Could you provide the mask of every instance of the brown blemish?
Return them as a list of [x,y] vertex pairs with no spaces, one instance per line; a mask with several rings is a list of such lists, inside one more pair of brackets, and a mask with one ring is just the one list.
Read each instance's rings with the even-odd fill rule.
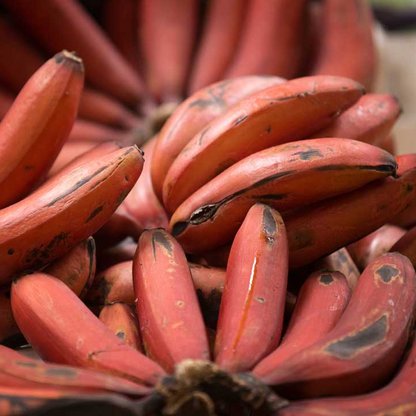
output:
[[121,330],[117,332],[116,335],[119,338],[124,341],[125,339],[125,332],[122,330]]
[[322,274],[319,279],[320,283],[327,286],[331,284],[334,280],[331,274]]
[[264,304],[266,302],[264,298],[262,297],[256,297],[256,300],[260,303]]
[[13,255],[14,253],[14,249],[12,248],[10,248],[7,252],[8,255]]
[[263,210],[262,220],[263,230],[264,235],[270,245],[274,245],[275,237],[277,233],[277,225],[274,217],[272,212],[270,208],[266,206]]
[[18,361],[14,363],[18,366],[25,367],[35,368],[39,366],[38,365],[36,362],[24,361]]
[[299,156],[301,160],[305,160],[306,161],[318,158],[323,158],[323,156],[320,150],[318,149],[311,149],[313,148],[310,149],[305,151],[301,151],[294,154],[298,156]]
[[198,145],[201,146],[202,144],[203,139],[206,134],[210,128],[210,126],[209,126],[203,130],[200,135],[198,141]]
[[234,126],[236,126],[241,123],[249,117],[246,115],[245,115],[240,117],[234,122]]
[[292,240],[290,246],[293,251],[298,250],[305,249],[303,248],[310,247],[313,243],[313,232],[311,229],[305,228],[299,228],[294,234],[294,240]]
[[163,247],[166,251],[168,253],[166,253],[169,257],[173,257],[173,248],[172,244],[168,238],[167,237],[164,231],[160,230],[155,230],[152,234],[152,247],[154,259],[156,262],[156,244],[158,244]]
[[184,307],[184,302],[182,301],[178,301],[177,300],[176,305],[181,308]]
[[67,368],[49,368],[45,370],[45,372],[46,374],[51,376],[66,377],[74,378],[77,377],[78,373],[74,370]]
[[380,280],[385,283],[390,283],[395,280],[394,278],[400,274],[398,273],[400,273],[398,269],[390,265],[384,265],[377,269],[375,273],[378,275]]
[[86,221],[87,224],[89,222],[103,210],[103,205],[102,205],[98,207],[93,211],[92,212]]
[[25,165],[24,168],[25,171],[30,171],[34,169],[36,167],[32,165]]
[[379,319],[365,328],[334,342],[330,343],[325,349],[325,351],[341,359],[349,359],[359,353],[363,350],[373,346],[384,340],[386,336],[388,327],[387,315],[382,315]]

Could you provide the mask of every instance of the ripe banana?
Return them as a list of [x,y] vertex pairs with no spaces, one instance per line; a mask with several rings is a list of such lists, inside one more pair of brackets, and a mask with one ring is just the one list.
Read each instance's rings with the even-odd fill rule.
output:
[[99,319],[119,338],[127,345],[143,353],[143,351],[140,334],[139,324],[131,307],[123,303],[114,303],[104,306],[99,315]]
[[171,219],[170,228],[173,234],[183,246],[186,252],[203,252],[226,244],[231,241],[249,208],[257,201],[269,204],[281,212],[289,210],[356,189],[375,179],[394,174],[396,167],[395,158],[379,148],[368,144],[346,139],[327,138],[300,141],[269,148],[245,158],[228,169],[209,182],[191,196],[176,210]]
[[138,147],[129,147],[111,153],[76,167],[70,171],[53,177],[24,200],[0,211],[0,282],[4,283],[11,280],[12,274],[29,269],[36,269],[63,255],[95,232],[105,223],[125,197],[139,177],[144,162]]
[[256,376],[260,377],[269,373],[271,368],[277,368],[296,353],[307,348],[325,336],[333,329],[340,319],[351,297],[351,290],[345,277],[342,273],[334,271],[322,270],[311,274],[302,286],[298,296],[295,308],[284,336],[279,346],[269,355],[264,358],[258,365],[254,367],[253,372]]
[[152,182],[151,171],[153,164],[153,155],[157,137],[155,136],[144,144],[142,148],[145,154],[145,162],[142,174],[129,194],[122,204],[125,209],[138,223],[143,229],[156,228],[168,228],[169,222],[167,215],[163,207],[155,193]]
[[415,393],[416,379],[416,373],[414,370],[414,365],[416,358],[416,345],[413,334],[412,341],[410,349],[405,356],[403,363],[398,370],[394,377],[385,387],[370,393],[362,395],[349,397],[341,397],[327,398],[296,402],[279,412],[279,416],[324,415],[335,414],[340,416],[361,415],[400,415],[405,416],[414,414],[416,407]]
[[[89,237],[62,257],[56,260],[44,268],[43,272],[48,274],[57,278],[67,285],[77,296],[83,298],[90,287],[95,274],[96,263],[95,254],[95,245],[93,237]],[[0,342],[6,341],[12,345],[20,333],[20,331],[13,316],[10,299],[10,287],[9,285],[0,290]]]
[[240,77],[216,83],[196,92],[181,104],[177,108],[165,124],[158,136],[152,160],[151,172],[153,185],[157,196],[162,201],[163,182],[169,169],[176,158],[194,136],[216,118],[243,99],[255,93],[271,86],[283,83],[284,79],[277,77],[252,75],[252,76]]
[[128,395],[140,396],[147,393],[150,390],[124,379],[97,372],[75,367],[45,363],[45,362],[27,357],[7,347],[0,345],[0,379],[1,385],[16,388],[55,388],[64,392],[77,391],[87,391],[89,394],[94,393],[115,392]]
[[324,0],[323,5],[321,42],[315,64],[311,72],[316,75],[334,75],[347,77],[356,80],[364,85],[367,89],[371,89],[374,80],[377,61],[376,51],[372,35],[373,25],[373,18],[370,3],[365,0],[346,1],[342,0]]
[[388,252],[397,241],[406,234],[406,230],[396,226],[387,224],[358,241],[347,246],[348,251],[356,264],[362,270],[366,268],[371,261],[383,254]]
[[4,0],[3,4],[25,27],[49,52],[54,53],[64,48],[76,50],[83,59],[87,72],[88,81],[97,88],[111,95],[129,105],[136,105],[144,95],[144,89],[142,81],[139,76],[124,58],[101,28],[77,1],[73,0],[62,1],[58,0],[45,0],[37,4],[23,0]]
[[267,88],[241,101],[213,121],[193,138],[176,158],[168,172],[163,185],[163,201],[168,213],[173,213],[184,200],[221,172],[240,160],[258,151],[287,142],[297,140],[309,135],[330,124],[340,113],[348,108],[358,100],[364,91],[361,85],[348,79],[336,77],[305,77]]
[[220,307],[215,344],[215,362],[228,372],[237,373],[247,371],[276,348],[280,340],[283,322],[288,270],[288,247],[284,223],[279,213],[266,205],[256,204],[249,211],[233,242],[227,268],[226,281]]
[[209,85],[222,79],[225,72],[231,62],[234,55],[244,21],[248,0],[230,0],[226,1],[218,0],[213,0],[206,6],[208,7],[202,31],[202,36],[192,67],[189,83],[188,92],[192,94]]
[[225,76],[226,78],[254,74],[277,75],[287,78],[295,78],[299,73],[303,64],[302,58],[305,30],[306,0],[299,0],[295,2],[289,0],[249,0],[246,17],[243,25],[242,32],[235,56]]
[[358,102],[352,106],[343,113],[329,126],[313,134],[310,138],[336,137],[352,139],[372,144],[377,145],[389,134],[395,122],[401,114],[402,110],[398,101],[394,96],[386,94],[366,94],[358,100]]
[[8,112],[0,124],[0,155],[2,162],[0,166],[0,209],[20,200],[42,182],[68,136],[75,119],[84,79],[84,75],[82,61],[75,54],[63,51],[46,62],[29,80],[21,91]]
[[20,330],[35,350],[44,360],[60,364],[68,364],[92,369],[126,378],[136,383],[150,386],[156,383],[159,377],[164,375],[164,371],[155,363],[145,356],[125,344],[97,318],[88,309],[68,287],[57,279],[42,273],[36,273],[21,277],[12,283],[11,297],[13,313]]
[[106,32],[111,39],[136,72],[141,73],[142,66],[139,51],[139,45],[137,31],[138,21],[137,0],[125,0],[120,2],[119,0],[107,0],[103,6],[102,13],[102,24]]
[[287,230],[290,250],[290,264],[291,268],[297,268],[362,238],[381,227],[406,208],[409,203],[414,199],[416,184],[416,168],[406,173],[398,179],[386,178],[349,193],[299,209],[295,212],[284,215]]
[[197,27],[199,3],[195,0],[183,0],[179,2],[173,2],[169,0],[143,0],[138,3],[139,23],[139,40],[143,58],[147,84],[154,97],[161,101],[167,101],[180,102],[185,91],[185,86],[191,60]]
[[416,296],[416,282],[415,271],[409,260],[398,253],[388,253],[379,257],[366,268],[359,280],[356,288],[346,309],[338,323],[328,334],[310,346],[295,354],[280,365],[263,368],[260,379],[269,384],[286,397],[313,397],[325,395],[350,395],[366,393],[382,385],[394,371],[406,345],[412,323]]
[[185,255],[179,244],[165,231],[161,229],[145,230],[140,238],[137,252],[134,259],[133,270],[134,292],[137,298],[136,304],[142,339],[147,355],[156,361],[169,372],[173,371],[175,365],[185,359],[191,359],[208,360],[210,355],[205,327]]

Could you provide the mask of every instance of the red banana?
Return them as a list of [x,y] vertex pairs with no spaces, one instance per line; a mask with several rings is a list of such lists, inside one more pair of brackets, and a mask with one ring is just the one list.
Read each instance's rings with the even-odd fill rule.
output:
[[310,138],[334,137],[347,138],[377,145],[389,134],[395,122],[398,118],[402,111],[399,102],[394,96],[386,94],[366,94],[358,100],[358,102],[344,112],[331,124],[327,127],[313,134]]
[[218,82],[194,93],[178,107],[164,125],[158,136],[152,160],[151,172],[153,185],[157,196],[162,202],[162,193],[163,183],[170,167],[176,158],[194,136],[216,118],[243,99],[270,86],[283,83],[285,79],[277,77],[252,75]]
[[24,200],[0,211],[0,275],[0,282],[10,281],[12,275],[23,270],[38,268],[63,255],[96,231],[105,223],[125,197],[139,177],[144,162],[138,147],[129,147],[104,155],[98,160],[93,160],[52,178]]
[[303,64],[302,60],[303,46],[305,34],[306,0],[299,0],[295,2],[289,0],[249,0],[246,15],[241,33],[241,37],[237,47],[236,53],[225,75],[226,78],[253,74],[278,75],[287,78],[293,78],[297,76]]
[[360,240],[359,240],[354,243],[347,246],[348,251],[356,264],[361,269],[365,269],[371,261],[383,254],[388,252],[397,241],[406,234],[406,230],[396,226],[387,224]]
[[175,365],[185,359],[209,359],[209,348],[204,324],[185,254],[179,244],[165,231],[161,229],[145,230],[140,238],[137,252],[134,259],[133,269],[134,291],[137,298],[136,305],[143,343],[148,356],[152,358],[168,371],[172,372]]
[[230,0],[226,1],[218,0],[212,0],[208,5],[200,43],[192,67],[188,90],[190,95],[209,85],[222,79],[224,74],[232,60],[238,43],[246,12],[248,0]]
[[99,319],[119,338],[127,345],[141,352],[143,352],[138,321],[137,320],[131,307],[123,303],[114,303],[104,306],[99,315]]
[[[45,63],[29,80],[14,101],[12,106],[0,124],[0,156],[3,162],[0,167],[0,209],[18,201],[29,193],[35,187],[42,182],[67,138],[76,117],[78,105],[84,81],[84,72],[81,58],[64,50]],[[12,179],[13,186],[9,186]]]
[[233,242],[227,268],[226,280],[220,308],[215,345],[215,362],[227,371],[232,373],[248,371],[264,357],[273,351],[279,343],[282,331],[288,271],[288,248],[285,227],[281,217],[274,209],[262,204],[256,204],[249,211]]
[[20,329],[25,337],[41,357],[50,362],[73,365],[88,368],[122,377],[139,384],[154,385],[164,373],[160,367],[145,356],[125,344],[95,316],[88,309],[68,287],[57,279],[42,273],[36,273],[21,277],[13,282],[11,296],[13,313]]
[[299,209],[295,212],[285,215],[285,222],[287,230],[290,250],[290,264],[292,268],[300,267],[351,243],[365,236],[381,227],[406,208],[410,201],[414,199],[416,183],[416,169],[408,172],[398,179],[388,178],[375,182],[355,191]]
[[195,0],[182,0],[176,3],[169,0],[142,0],[138,3],[139,23],[139,38],[144,64],[145,77],[150,90],[159,101],[181,101],[185,90],[185,84],[189,69],[197,28],[199,3]]
[[322,29],[322,38],[315,64],[311,72],[316,75],[331,75],[342,76],[354,79],[363,84],[366,88],[371,89],[374,80],[377,63],[377,57],[372,33],[373,27],[373,20],[371,7],[368,1],[364,0],[347,1],[343,0],[324,0],[323,4]]
[[231,241],[249,208],[256,202],[263,202],[269,204],[279,211],[283,212],[356,189],[371,181],[394,173],[396,168],[395,158],[378,148],[368,144],[346,139],[326,138],[300,141],[269,148],[247,157],[220,174],[192,195],[176,210],[171,219],[170,228],[175,236],[187,252],[203,252],[223,245]]
[[416,280],[415,271],[409,260],[398,253],[388,253],[379,257],[366,268],[359,280],[357,286],[345,311],[338,323],[328,334],[310,346],[293,355],[280,365],[263,368],[260,379],[269,384],[286,397],[313,397],[325,395],[351,395],[369,392],[382,385],[394,371],[405,348],[413,318],[416,296]]
[[4,346],[0,345],[0,385],[17,388],[55,388],[65,392],[76,391],[87,391],[89,394],[94,393],[115,392],[130,395],[141,395],[145,394],[149,391],[142,386],[139,386],[124,379],[97,372],[75,367],[45,363],[45,362],[27,357],[15,351]]
[[344,78],[319,76],[300,78],[265,89],[241,101],[213,121],[192,139],[177,157],[170,168],[163,185],[163,200],[168,213],[173,213],[183,201],[218,174],[242,159],[258,151],[287,142],[300,139],[317,131],[330,124],[339,114],[357,101],[364,92],[360,84]]
[[105,30],[108,35],[136,72],[140,72],[142,66],[139,51],[139,45],[137,33],[138,22],[137,5],[137,0],[107,0],[104,5],[102,11],[102,23]]
[[302,286],[298,296],[294,311],[290,320],[288,327],[280,344],[272,353],[264,358],[258,365],[254,367],[253,372],[257,377],[268,374],[271,368],[276,368],[280,365],[284,365],[285,361],[291,357],[296,353],[310,346],[325,336],[333,329],[340,319],[351,297],[351,290],[343,274],[338,272],[326,271],[321,270],[311,274]]
[[129,64],[94,20],[76,0],[44,0],[40,2],[28,2],[24,0],[3,0],[3,3],[7,8],[25,27],[49,52],[54,53],[64,48],[77,51],[84,61],[89,82],[99,89],[112,95],[127,104],[134,105],[138,103],[144,94],[143,84],[139,76]]

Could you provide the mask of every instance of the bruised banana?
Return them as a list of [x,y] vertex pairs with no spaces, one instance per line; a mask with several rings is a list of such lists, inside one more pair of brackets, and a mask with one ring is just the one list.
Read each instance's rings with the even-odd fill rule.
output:
[[246,98],[215,119],[192,139],[175,159],[166,176],[163,187],[163,201],[168,213],[172,213],[189,196],[221,172],[247,156],[264,149],[284,143],[301,139],[329,125],[338,115],[356,102],[364,93],[363,87],[354,81],[344,78],[323,76],[299,78],[276,86],[270,87]]
[[377,145],[389,134],[395,122],[401,114],[402,110],[398,101],[394,96],[386,94],[367,94],[362,97],[352,106],[343,113],[329,126],[313,134],[310,138],[337,137],[347,138],[365,142],[370,144]]
[[306,401],[294,402],[289,406],[278,413],[279,416],[298,416],[327,415],[332,414],[342,416],[350,416],[352,413],[358,416],[365,415],[398,415],[405,416],[414,414],[416,410],[416,401],[415,397],[416,389],[416,373],[414,370],[414,366],[416,359],[416,349],[415,334],[413,331],[410,347],[406,353],[402,364],[393,378],[385,387],[370,393],[362,395],[349,397],[338,397],[318,399]]
[[129,147],[104,155],[98,160],[94,160],[76,167],[67,172],[55,176],[25,199],[0,211],[0,262],[2,266],[0,272],[0,283],[10,281],[13,274],[28,269],[36,269],[63,255],[96,231],[105,223],[125,197],[139,177],[143,164],[143,157],[137,147]]
[[254,368],[253,372],[260,376],[263,372],[268,372],[271,367],[276,368],[296,353],[308,347],[313,344],[332,330],[338,322],[347,306],[351,296],[351,291],[343,274],[336,271],[318,271],[311,274],[302,286],[296,301],[295,308],[284,336],[281,343],[271,354],[267,356]]
[[268,76],[253,76],[239,77],[215,83],[193,94],[181,104],[177,108],[164,125],[158,136],[152,159],[151,174],[154,189],[160,201],[162,201],[163,182],[170,167],[176,158],[194,136],[216,118],[243,99],[266,88],[285,82],[283,78]]
[[369,263],[382,254],[387,253],[398,240],[406,234],[406,230],[396,226],[387,224],[360,240],[347,246],[348,251],[356,264],[361,270],[365,269]]
[[359,188],[367,183],[395,173],[396,165],[394,157],[382,150],[368,144],[346,139],[327,138],[300,141],[270,148],[254,154],[237,163],[216,177],[192,195],[176,210],[171,219],[170,226],[171,231],[187,252],[203,252],[225,245],[231,241],[249,208],[256,202],[266,203],[282,212]]
[[227,268],[226,281],[220,307],[215,344],[215,362],[226,371],[233,373],[238,373],[250,370],[253,366],[277,347],[282,332],[288,271],[288,247],[285,229],[281,216],[274,209],[262,204],[256,204],[249,211],[233,242]]
[[96,370],[125,378],[138,384],[151,386],[157,383],[159,377],[164,375],[164,371],[155,363],[145,356],[127,345],[100,321],[66,285],[51,276],[41,273],[36,273],[20,277],[12,283],[11,297],[13,313],[17,323],[23,334],[36,351],[44,360],[60,364],[67,364]]
[[99,315],[99,319],[119,338],[129,346],[141,352],[143,352],[138,321],[137,320],[131,307],[123,303],[115,303],[104,306]]
[[75,120],[84,80],[84,71],[82,60],[74,53],[63,51],[48,61],[30,78],[14,101],[10,109],[0,124],[0,157],[2,161],[0,168],[0,209],[20,200],[42,182],[67,138]]
[[415,270],[407,258],[398,253],[388,253],[379,257],[366,268],[359,280],[356,288],[346,309],[338,323],[328,334],[307,348],[295,354],[279,365],[262,366],[260,371],[255,369],[252,373],[287,397],[315,397],[325,395],[350,395],[366,393],[382,385],[394,371],[405,348],[413,320],[414,309],[416,297],[416,281]]
[[416,190],[416,168],[397,179],[393,178],[386,178],[367,185],[361,189],[308,206],[297,210],[284,216],[288,236],[290,252],[289,259],[290,267],[295,268],[305,265],[340,248],[360,239],[384,225],[405,209],[414,198]]
[[136,305],[143,343],[147,354],[169,372],[173,371],[175,365],[185,359],[209,360],[209,347],[205,327],[185,255],[181,247],[165,230],[160,229],[146,230],[140,238],[138,248],[133,265],[134,292],[137,299]]

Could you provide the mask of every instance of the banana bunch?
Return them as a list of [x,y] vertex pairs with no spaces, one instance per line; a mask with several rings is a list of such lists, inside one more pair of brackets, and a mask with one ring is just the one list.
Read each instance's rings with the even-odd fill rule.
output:
[[0,64],[0,117],[4,116],[16,95],[32,75],[48,57],[64,49],[77,51],[83,59],[86,70],[87,84],[82,94],[79,110],[79,117],[72,129],[69,142],[65,146],[65,154],[80,154],[100,142],[114,140],[127,144],[141,143],[159,130],[160,126],[175,107],[190,95],[220,80],[252,75],[280,76],[289,79],[309,75],[335,75],[354,79],[370,90],[374,82],[377,69],[377,53],[372,33],[374,24],[371,8],[367,0],[352,1],[334,0],[209,0],[107,0],[99,2],[88,0],[45,0],[32,2],[25,0],[0,0],[0,53],[3,58]]
[[[391,130],[401,111],[399,101],[389,94],[366,94],[363,83],[370,86],[374,67],[369,6],[363,1],[212,1],[206,4],[203,27],[197,25],[201,5],[195,1],[106,1],[103,24],[116,46],[75,0],[45,1],[0,0],[3,6],[44,49],[58,53],[45,62],[10,19],[0,18],[0,46],[16,50],[16,61],[0,61],[0,82],[8,74],[7,85],[19,95],[6,101],[0,129],[0,415],[45,414],[51,411],[140,415],[408,415],[416,412],[416,388],[414,326],[416,306],[416,193],[416,155],[393,156]],[[139,116],[153,112],[157,103],[176,103],[176,108],[159,132],[138,149],[131,131],[147,124]],[[302,47],[307,26],[315,49],[306,61]],[[28,343],[43,360],[36,360],[20,354]],[[198,28],[202,28],[197,51],[192,41]],[[138,59],[134,39],[142,45],[143,60]],[[306,62],[311,68],[307,76],[299,77]],[[341,36],[339,26],[355,24]],[[139,34],[133,22],[139,8]],[[358,37],[362,44],[357,50],[352,47]],[[84,63],[89,86],[84,88]],[[337,53],[341,41],[345,57]],[[314,25],[304,26],[305,15]],[[78,49],[79,54],[61,48]],[[270,48],[284,52],[270,54]]]

